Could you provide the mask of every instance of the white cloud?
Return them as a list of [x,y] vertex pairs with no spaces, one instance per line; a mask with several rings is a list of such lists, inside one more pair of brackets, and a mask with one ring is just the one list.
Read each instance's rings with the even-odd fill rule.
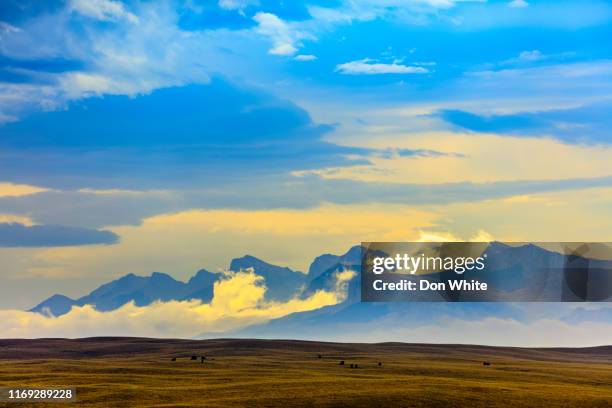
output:
[[18,33],[22,30],[21,29],[10,24],[6,22],[2,21],[0,21],[0,31],[4,32],[5,33]]
[[415,0],[411,1],[401,0],[364,0],[360,1],[344,0],[340,7],[329,7],[313,6],[307,7],[311,16],[320,23],[325,24],[337,24],[350,23],[356,21],[370,21],[378,18],[391,16],[404,22],[422,24],[424,20],[427,16],[435,16],[439,11],[452,8],[457,3],[470,0]]
[[524,8],[529,6],[529,4],[524,0],[512,0],[508,5],[509,7],[514,8]]
[[356,75],[396,74],[420,74],[429,72],[426,68],[414,66],[409,66],[401,64],[396,61],[392,63],[380,63],[366,57],[365,59],[353,61],[337,65],[335,70],[343,74]]
[[[263,278],[251,272],[229,273],[225,279],[215,283],[213,300],[208,305],[197,301],[185,301],[157,302],[145,307],[138,307],[133,302],[111,312],[100,312],[88,305],[81,307],[74,307],[69,313],[59,317],[45,316],[35,313],[13,310],[0,310],[0,331],[4,337],[11,338],[60,337],[81,337],[109,335],[160,337],[194,337],[202,333],[219,333],[255,324],[261,323],[293,313],[311,310],[338,303],[345,299],[346,293],[319,291],[305,299],[295,298],[285,302],[273,302],[264,300],[266,288],[263,284]],[[352,276],[344,273],[337,277],[337,287],[346,288],[345,281]]]
[[275,55],[279,55],[284,56],[293,55],[297,50],[292,44],[288,43],[283,43],[276,45],[271,49],[269,51],[270,54]]
[[301,54],[294,57],[294,59],[298,61],[312,61],[317,59],[318,58],[314,55],[309,55]]
[[121,94],[126,92],[130,94],[135,93],[134,86],[126,82],[117,81],[110,77],[98,74],[91,74],[79,72],[73,72],[65,75],[60,78],[60,83],[63,89],[67,91],[72,97],[79,98],[82,94],[87,95],[96,94],[94,95],[105,94]]
[[125,8],[124,4],[118,1],[108,0],[71,0],[69,6],[71,10],[83,15],[89,17],[104,21],[112,21],[125,20],[134,23],[138,23],[139,19]]
[[[78,40],[70,41],[73,57],[87,61],[87,71],[71,71],[58,74],[54,86],[45,91],[46,97],[58,100],[61,107],[63,101],[93,95],[111,94],[132,95],[146,93],[162,87],[179,86],[190,83],[208,83],[210,72],[225,72],[231,69],[244,75],[247,69],[256,70],[257,64],[246,66],[236,63],[246,54],[257,52],[253,44],[257,42],[244,31],[211,30],[196,32],[185,31],[176,25],[177,15],[174,9],[162,3],[146,3],[138,8],[140,24],[132,24],[126,21],[119,21],[113,26],[100,31],[85,23],[86,29]],[[39,38],[33,38],[21,48],[34,49],[45,46]],[[40,91],[32,89],[30,98],[38,100]],[[54,24],[60,24],[61,16],[55,16]],[[232,52],[220,52],[221,48]]]
[[500,67],[516,65],[517,66],[525,66],[531,63],[542,62],[556,62],[560,63],[577,55],[573,52],[565,52],[549,54],[542,53],[540,50],[534,49],[532,50],[526,50],[519,53],[518,56],[505,60],[499,63]]
[[251,5],[258,5],[260,1],[256,0],[219,0],[218,3],[219,7],[228,10],[242,10]]
[[[52,110],[63,107],[67,100],[101,94],[117,94],[132,95],[146,93],[161,87],[180,86],[189,83],[206,83],[211,72],[231,72],[239,76],[253,75],[264,67],[256,61],[247,65],[241,63],[245,57],[253,60],[251,56],[260,53],[262,40],[247,30],[219,30],[187,31],[176,25],[179,17],[174,2],[141,2],[131,11],[120,1],[102,0],[71,0],[62,10],[34,16],[21,22],[19,33],[11,29],[6,33],[0,28],[2,52],[8,57],[27,60],[60,58],[72,61],[82,61],[88,68],[49,74],[36,83],[0,83],[0,121],[9,121],[20,116],[20,111],[36,105],[36,109]],[[79,20],[76,30],[70,16],[76,14],[92,17]],[[97,20],[115,22],[100,27]]]
[[253,18],[258,24],[256,32],[272,40],[273,46],[269,51],[270,54],[287,56],[294,55],[301,45],[300,39],[313,38],[308,34],[296,29],[290,24],[284,21],[275,15],[270,13],[258,12]]
[[576,52],[570,52],[572,51],[549,54],[542,53],[541,51],[536,49],[537,50],[527,50],[522,52],[515,58],[510,59],[502,63],[502,65],[507,64],[517,64],[533,62],[544,61],[556,61],[560,62],[571,58],[576,56]]
[[536,61],[540,60],[544,58],[544,55],[538,50],[533,50],[529,51],[524,51],[519,54],[519,59],[522,61]]

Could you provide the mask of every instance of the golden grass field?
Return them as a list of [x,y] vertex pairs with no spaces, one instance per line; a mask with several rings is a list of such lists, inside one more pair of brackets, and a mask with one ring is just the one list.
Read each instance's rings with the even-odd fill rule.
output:
[[[0,340],[0,387],[76,387],[78,402],[74,403],[10,403],[5,406],[170,407],[308,407],[313,406],[412,407],[612,407],[612,347],[577,349],[530,349],[475,346],[409,344],[398,343],[356,344],[268,340],[205,340],[201,341],[124,338],[95,338],[75,340]],[[191,355],[206,356],[206,362],[189,360]],[[350,363],[358,364],[360,368],[350,369]],[[491,366],[483,366],[483,361],[491,362]]]

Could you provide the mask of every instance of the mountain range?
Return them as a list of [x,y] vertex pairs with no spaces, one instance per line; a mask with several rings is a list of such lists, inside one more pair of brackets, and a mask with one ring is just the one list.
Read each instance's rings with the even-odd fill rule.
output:
[[[146,306],[156,301],[185,300],[199,300],[205,303],[211,302],[215,282],[223,278],[224,274],[220,272],[212,272],[202,269],[186,282],[178,281],[166,273],[155,272],[148,276],[138,276],[130,273],[115,280],[102,285],[88,294],[77,299],[73,299],[60,294],[55,294],[29,310],[46,315],[59,316],[68,313],[73,306],[91,305],[98,311],[112,311],[132,301],[138,306]],[[230,271],[238,271],[250,269],[264,279],[266,287],[266,300],[285,301],[296,296],[305,296],[322,289],[333,290],[335,283],[334,273],[339,265],[356,264],[360,262],[360,246],[355,246],[342,256],[327,254],[317,257],[310,266],[308,273],[299,272],[286,267],[276,266],[249,255],[233,259],[228,267]]]
[[[319,290],[336,291],[337,272],[352,270],[357,272],[346,284],[346,297],[341,303],[305,312],[296,313],[261,324],[244,328],[227,334],[234,337],[301,338],[324,338],[328,334],[337,334],[345,327],[371,329],[374,322],[392,327],[405,322],[416,325],[447,317],[470,319],[491,317],[521,319],[525,317],[525,309],[509,302],[377,302],[369,303],[361,302],[361,280],[360,271],[362,247],[354,246],[342,255],[323,254],[314,259],[306,273],[271,264],[249,255],[231,260],[229,271],[251,270],[265,280],[267,300],[284,301],[296,297],[307,297]],[[129,302],[145,306],[155,301],[186,300],[196,299],[206,303],[211,301],[215,282],[224,278],[223,272],[215,273],[202,269],[186,282],[176,280],[167,274],[156,272],[147,277],[129,274],[101,286],[85,296],[75,300],[59,294],[50,297],[30,310],[45,315],[59,316],[68,312],[72,306],[91,305],[101,311],[114,310]],[[532,244],[514,246],[493,242],[487,246],[487,252],[494,261],[484,270],[473,277],[492,283],[504,293],[520,294],[524,291],[537,290],[541,299],[557,302],[561,299],[572,301],[582,301],[573,292],[568,293],[565,282],[572,277],[562,276],[568,257]],[[588,293],[605,293],[607,297],[595,300],[612,300],[612,280],[608,271],[612,270],[612,262],[577,257],[600,270],[605,271],[606,275],[598,275],[589,281]],[[557,303],[549,303],[550,313],[563,309],[571,312],[567,319],[590,318],[593,312],[586,309],[562,307]],[[542,275],[533,275],[539,270],[549,271]],[[198,337],[210,337],[206,332]]]

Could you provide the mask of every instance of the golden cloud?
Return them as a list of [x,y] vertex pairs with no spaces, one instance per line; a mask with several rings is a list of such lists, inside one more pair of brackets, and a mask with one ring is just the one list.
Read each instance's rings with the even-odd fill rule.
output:
[[[363,147],[380,148],[393,147],[417,150],[429,150],[449,154],[440,155],[380,157],[376,156],[368,158],[373,164],[348,167],[330,168],[306,172],[330,179],[347,179],[371,182],[433,184],[463,182],[484,183],[505,181],[546,180],[558,180],[582,178],[602,177],[612,175],[612,147],[599,145],[572,145],[547,137],[515,137],[492,134],[467,134],[443,132],[428,132],[390,137],[381,137],[362,143]],[[303,175],[305,172],[297,172],[296,175]]]
[[0,183],[0,197],[21,196],[29,195],[38,193],[43,192],[50,191],[49,189],[35,186],[19,184],[5,183]]
[[25,276],[70,277],[81,276],[85,273],[110,278],[128,272],[147,274],[155,270],[168,272],[180,278],[187,278],[203,266],[211,271],[226,268],[232,258],[250,254],[274,264],[288,266],[295,270],[305,270],[313,258],[324,253],[343,253],[363,240],[377,240],[400,241],[415,239],[421,229],[431,227],[436,216],[425,209],[416,209],[398,205],[335,205],[327,204],[317,208],[302,210],[195,210],[146,218],[140,226],[125,226],[108,228],[120,236],[122,241],[112,246],[98,246],[51,248],[37,250],[33,259],[37,269],[26,268]]
[[[346,293],[319,291],[306,299],[295,298],[285,302],[266,301],[264,297],[266,289],[262,278],[251,272],[228,273],[226,278],[215,283],[213,300],[208,305],[195,300],[184,301],[157,302],[142,308],[130,303],[116,310],[108,312],[99,312],[89,305],[74,308],[68,313],[59,317],[45,316],[36,313],[13,310],[0,310],[0,333],[9,338],[62,337],[81,337],[111,335],[161,337],[192,337],[205,333],[219,333],[261,323],[293,313],[316,309],[341,302],[345,297]],[[346,275],[338,280],[346,279]]]

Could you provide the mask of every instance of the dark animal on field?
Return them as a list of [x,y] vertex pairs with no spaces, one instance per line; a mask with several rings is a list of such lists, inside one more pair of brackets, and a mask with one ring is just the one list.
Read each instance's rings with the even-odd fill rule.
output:
[[358,364],[356,364],[355,363],[354,368],[358,368]]
[[205,363],[204,362],[206,359],[205,355],[204,357],[203,355],[201,358],[201,363]]
[[382,366],[382,362],[378,362],[378,365],[379,367]]
[[174,358],[171,359],[171,361],[176,361],[177,360],[175,356]]
[[322,355],[320,354],[318,354],[318,359],[322,359]]
[[492,364],[490,362],[484,361],[483,364],[483,366],[489,366]]
[[344,365],[345,363],[345,361],[343,360],[339,362],[339,365]]
[[350,368],[354,368],[354,364],[350,364]]
[[191,360],[197,360],[197,356],[191,356]]

